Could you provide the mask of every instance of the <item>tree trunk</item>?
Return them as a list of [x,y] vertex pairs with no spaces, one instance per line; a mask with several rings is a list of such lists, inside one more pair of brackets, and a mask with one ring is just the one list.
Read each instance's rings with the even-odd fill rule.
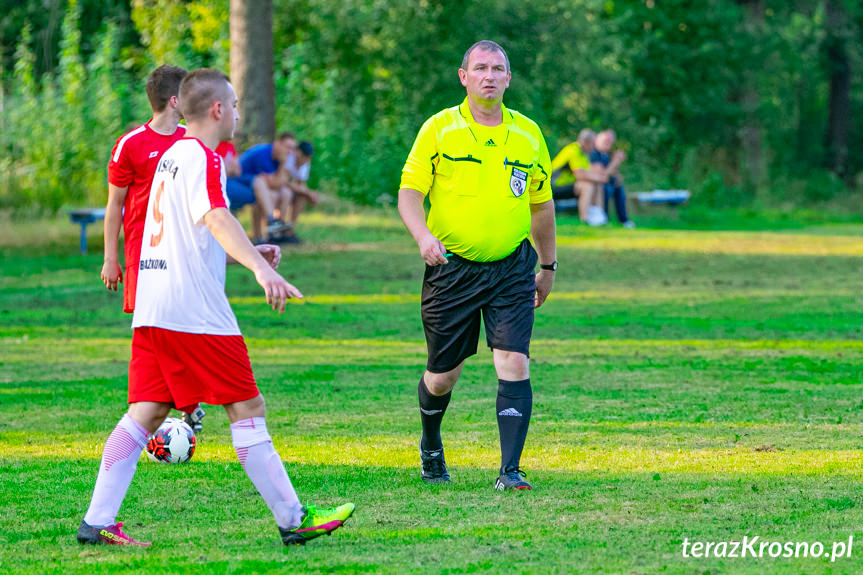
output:
[[230,57],[231,79],[238,96],[240,120],[235,138],[238,150],[253,144],[272,141],[275,134],[275,121],[273,59],[272,0],[230,0],[230,32],[231,42]]
[[826,136],[827,167],[841,177],[845,177],[847,172],[849,127],[850,123],[851,70],[847,45],[849,30],[848,16],[843,8],[841,0],[826,0],[825,8],[826,16],[826,33],[825,45],[830,81],[828,120]]
[[[740,147],[742,154],[742,174],[745,189],[755,192],[762,182],[763,174],[762,131],[760,116],[760,106],[761,98],[757,86],[757,67],[753,69],[746,69],[742,75],[740,103],[743,114],[743,124],[739,130]],[[750,36],[757,39],[763,35],[764,13],[764,0],[744,0],[740,3],[745,6],[747,14],[747,21],[745,25]],[[762,56],[757,48],[753,58],[757,59]]]

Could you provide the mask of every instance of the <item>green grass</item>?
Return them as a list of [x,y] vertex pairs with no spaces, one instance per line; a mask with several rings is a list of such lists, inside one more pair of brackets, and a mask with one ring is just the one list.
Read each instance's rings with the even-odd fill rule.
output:
[[863,524],[861,436],[863,432],[863,273],[863,226],[814,224],[730,231],[669,229],[656,214],[641,220],[657,227],[589,229],[560,217],[560,268],[554,292],[537,317],[532,352],[535,412],[523,462],[536,489],[528,494],[497,493],[491,488],[499,458],[494,407],[496,380],[486,348],[468,362],[443,425],[453,482],[447,486],[425,486],[418,479],[416,384],[426,361],[418,299],[422,267],[415,247],[393,213],[312,214],[305,223],[306,246],[286,249],[281,271],[309,296],[279,316],[267,308],[250,272],[230,268],[227,288],[247,341],[260,388],[267,398],[270,431],[303,500],[328,505],[351,499],[358,505],[355,517],[335,535],[294,550],[280,546],[272,517],[234,457],[226,416],[211,406],[197,453],[190,464],[178,467],[142,462],[119,517],[137,538],[157,541],[153,549],[81,548],[73,537],[89,499],[103,442],[124,409],[130,333],[118,293],[106,293],[97,276],[101,265],[99,231],[91,229],[91,255],[77,255],[76,227],[62,221],[5,224],[0,232],[0,496],[0,573],[184,572],[593,573],[856,573],[863,571],[863,540],[849,558],[683,558],[681,541],[738,541],[746,536],[781,542],[847,541]]

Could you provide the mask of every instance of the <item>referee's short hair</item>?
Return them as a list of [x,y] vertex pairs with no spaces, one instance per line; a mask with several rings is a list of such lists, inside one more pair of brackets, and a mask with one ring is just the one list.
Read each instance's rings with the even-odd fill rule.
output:
[[186,76],[180,86],[179,98],[181,114],[188,120],[197,120],[206,116],[214,102],[219,101],[227,95],[226,88],[230,81],[229,77],[219,70],[208,68],[199,68]]
[[504,49],[500,45],[493,41],[489,40],[482,40],[475,43],[465,52],[461,66],[462,69],[467,70],[469,57],[472,52],[476,49],[481,49],[484,51],[498,51],[503,55],[506,63],[506,71],[510,72],[510,65],[508,57]]

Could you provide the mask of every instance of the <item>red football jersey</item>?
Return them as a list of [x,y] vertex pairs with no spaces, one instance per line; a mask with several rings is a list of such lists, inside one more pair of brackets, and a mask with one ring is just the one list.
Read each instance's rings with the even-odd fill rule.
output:
[[124,312],[130,313],[134,311],[135,294],[143,231],[150,190],[158,161],[164,152],[185,135],[185,126],[180,126],[170,135],[159,134],[151,128],[149,122],[132,130],[119,138],[112,151],[112,155],[108,165],[108,182],[116,187],[129,187],[125,200],[123,220],[125,244]]
[[230,141],[226,140],[219,143],[214,151],[220,156],[227,160],[230,155],[236,157],[236,150],[234,144]]

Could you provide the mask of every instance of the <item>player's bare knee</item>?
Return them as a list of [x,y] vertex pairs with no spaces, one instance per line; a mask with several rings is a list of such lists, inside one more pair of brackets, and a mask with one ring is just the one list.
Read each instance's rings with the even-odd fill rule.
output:
[[265,417],[266,413],[264,397],[259,393],[257,396],[251,399],[223,405],[231,423],[255,417]]
[[266,405],[264,397],[261,393],[256,396],[248,401],[249,407],[260,413],[256,413],[255,417],[264,417],[266,410]]
[[261,175],[257,175],[252,181],[252,187],[256,194],[257,195],[270,194],[270,189],[265,179]]
[[424,376],[424,381],[429,392],[433,395],[439,396],[450,392],[460,376],[462,369],[462,365],[459,365],[457,368],[443,373],[434,373],[427,371]]
[[130,405],[128,411],[130,417],[149,432],[152,433],[158,428],[170,412],[172,405],[167,403],[147,402],[137,402]]
[[515,381],[521,380],[529,378],[529,357],[523,353],[498,349],[494,349],[493,352],[495,368],[500,379]]

